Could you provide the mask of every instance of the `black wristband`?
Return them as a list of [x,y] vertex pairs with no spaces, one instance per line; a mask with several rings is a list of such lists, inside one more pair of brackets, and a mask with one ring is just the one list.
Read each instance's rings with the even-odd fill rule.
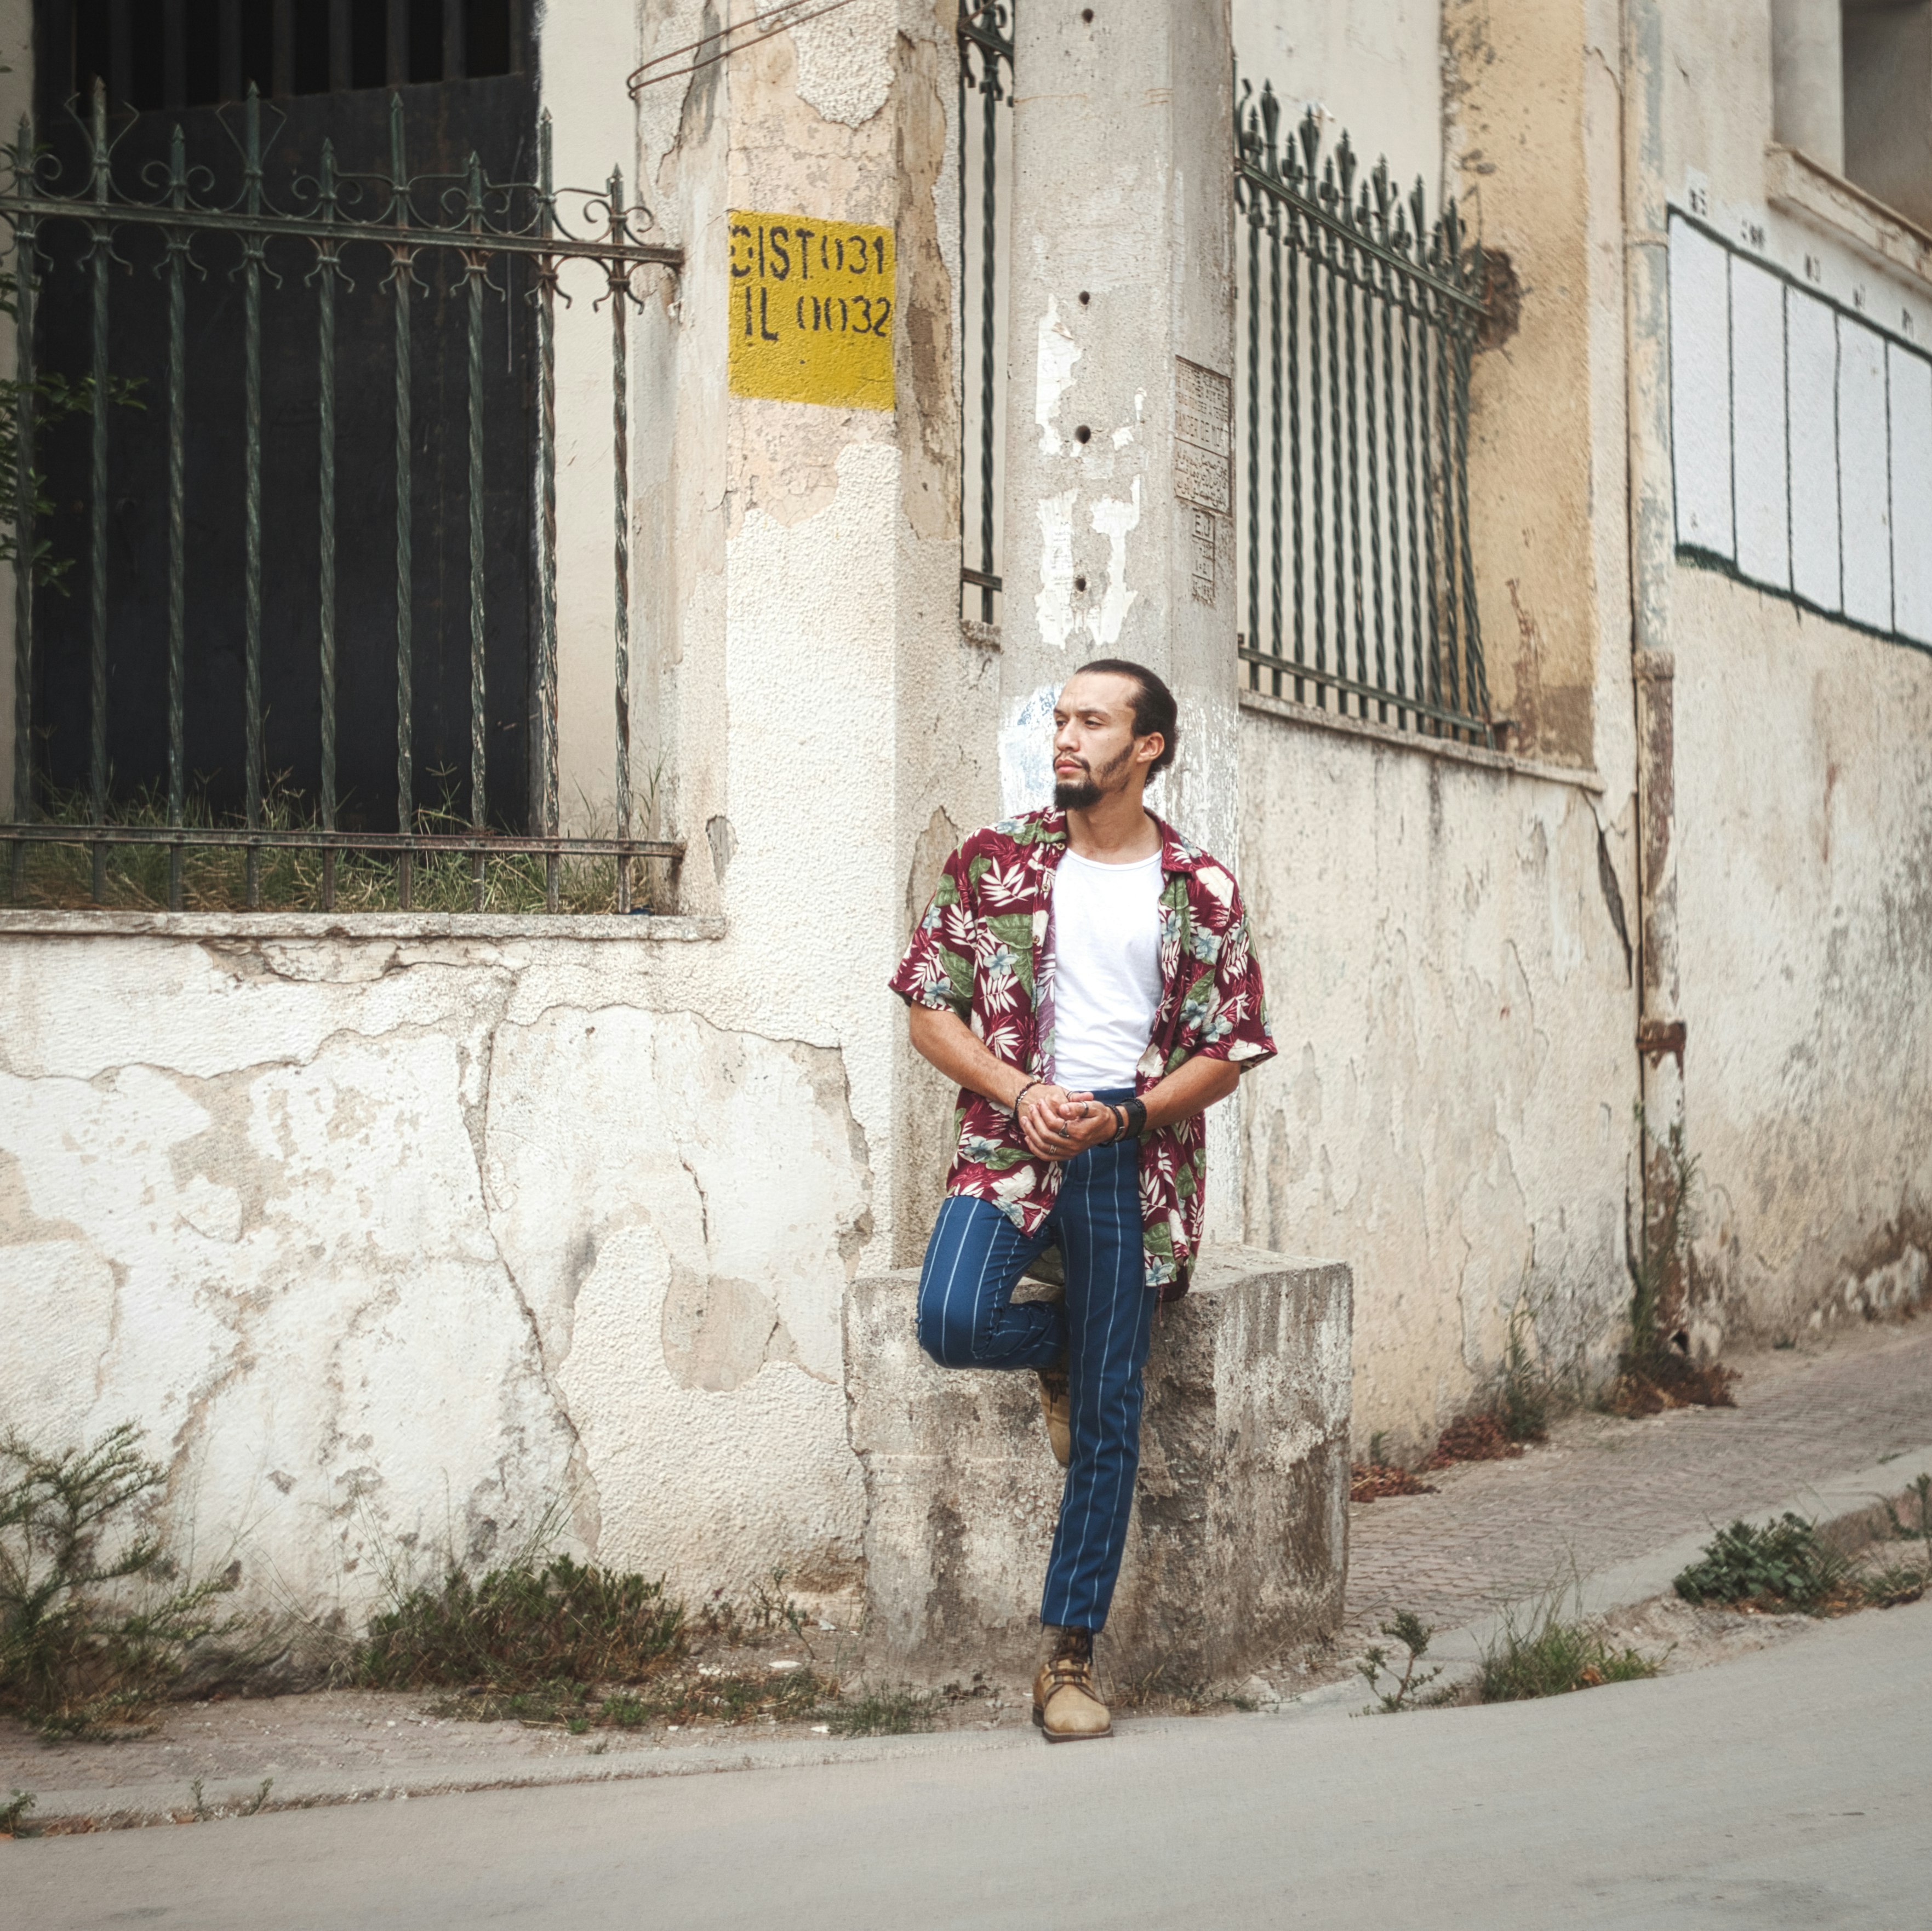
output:
[[1115,1109],[1123,1117],[1124,1123],[1120,1135],[1116,1137],[1137,1138],[1145,1131],[1147,1123],[1147,1108],[1144,1101],[1136,1096]]

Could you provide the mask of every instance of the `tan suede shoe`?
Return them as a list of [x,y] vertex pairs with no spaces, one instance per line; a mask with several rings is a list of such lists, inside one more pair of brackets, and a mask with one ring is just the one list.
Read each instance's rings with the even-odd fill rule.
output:
[[1070,1393],[1067,1376],[1063,1370],[1048,1370],[1039,1372],[1042,1411],[1052,1450],[1059,1465],[1064,1468],[1070,1462]]
[[1090,1657],[1064,1652],[1053,1657],[1041,1668],[1034,1688],[1033,1720],[1049,1742],[1098,1738],[1111,1735],[1111,1714],[1096,1693]]

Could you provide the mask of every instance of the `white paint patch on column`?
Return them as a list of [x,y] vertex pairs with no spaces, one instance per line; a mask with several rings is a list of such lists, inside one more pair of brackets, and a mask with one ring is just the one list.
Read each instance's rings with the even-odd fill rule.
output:
[[1073,610],[1072,516],[1076,492],[1072,490],[1040,499],[1037,508],[1041,535],[1041,584],[1035,599],[1036,618],[1041,641],[1064,652],[1074,626]]
[[1838,440],[1836,396],[1838,351],[1834,313],[1822,302],[1793,291],[1787,301],[1787,385],[1792,540],[1792,587],[1797,594],[1826,611],[1836,611],[1840,606]]
[[1004,814],[1007,817],[1052,804],[1054,787],[1052,754],[1052,715],[1059,689],[1058,684],[1039,686],[1021,705],[1013,719],[1000,733],[998,748]]
[[848,0],[848,4],[819,18],[802,20],[790,33],[796,64],[798,96],[826,120],[856,128],[872,118],[886,103],[892,83],[892,16],[888,0]]
[[1894,542],[1894,624],[1898,631],[1922,643],[1932,643],[1932,364],[1892,344],[1889,349],[1892,504]]
[[1788,588],[1790,582],[1790,535],[1784,370],[1784,289],[1780,280],[1750,262],[1734,257],[1731,264],[1731,352],[1736,559],[1740,571],[1756,580]]
[[1058,313],[1057,298],[1050,295],[1039,325],[1036,359],[1035,415],[1041,434],[1040,447],[1042,454],[1057,456],[1063,447],[1056,421],[1060,400],[1072,384],[1073,365],[1081,355],[1081,350]]
[[1673,220],[1670,238],[1670,365],[1672,451],[1678,542],[1727,558],[1734,554],[1732,505],[1729,290],[1726,253],[1698,230]]
[[1878,333],[1841,315],[1838,319],[1839,344],[1838,437],[1844,552],[1844,601],[1846,615],[1879,628],[1889,630],[1892,622],[1891,540],[1885,343]]
[[1138,594],[1126,583],[1126,537],[1138,526],[1141,515],[1141,478],[1137,475],[1132,481],[1130,499],[1103,498],[1093,508],[1092,522],[1094,531],[1108,539],[1107,584],[1095,619],[1087,627],[1104,654],[1119,640],[1127,613]]

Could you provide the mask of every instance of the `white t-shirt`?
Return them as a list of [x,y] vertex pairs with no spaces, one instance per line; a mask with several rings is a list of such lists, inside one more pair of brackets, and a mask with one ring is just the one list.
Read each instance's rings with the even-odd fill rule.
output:
[[1128,864],[1106,864],[1080,857],[1070,850],[1063,855],[1057,871],[1054,898],[1055,956],[1054,1050],[1055,1078],[1064,1088],[1092,1091],[1132,1087],[1136,1067],[1147,1048],[1160,994],[1159,899],[1162,877],[1160,853]]

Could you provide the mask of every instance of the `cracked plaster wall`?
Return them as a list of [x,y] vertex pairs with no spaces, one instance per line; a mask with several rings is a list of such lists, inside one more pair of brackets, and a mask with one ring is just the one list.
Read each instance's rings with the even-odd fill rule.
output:
[[11,942],[0,949],[0,987],[14,1020],[0,1075],[0,1300],[10,1331],[34,1340],[0,1358],[0,1414],[35,1440],[63,1444],[134,1417],[170,1469],[171,1522],[202,1556],[238,1555],[252,1605],[362,1609],[377,1585],[377,1559],[506,1551],[560,1507],[566,1537],[603,1559],[668,1574],[680,1588],[743,1590],[782,1563],[804,1589],[838,1594],[854,1583],[862,1527],[860,1475],[845,1439],[838,1328],[842,1298],[869,1228],[870,1164],[837,1050],[707,1018],[683,947],[333,941],[201,944],[122,938]]
[[[1670,583],[1676,674],[1676,892],[1688,1140],[1700,1164],[1702,1212],[1694,1263],[1713,1318],[1706,1345],[1725,1330],[1763,1335],[1922,1300],[1932,1261],[1932,656],[1864,634],[1723,576],[1680,565]],[[1664,85],[1664,181],[1676,206],[1697,193],[1713,226],[1830,298],[1923,343],[1928,330],[1924,279],[1886,266],[1831,221],[1771,201],[1766,148],[1773,127],[1769,12],[1688,0],[1670,10]]]
[[1632,1126],[1634,994],[1599,875],[1597,807],[1576,786],[1454,763],[1247,713],[1243,716],[1242,883],[1267,982],[1280,1060],[1244,1087],[1249,1240],[1283,1252],[1346,1255],[1354,1271],[1354,1435],[1420,1448],[1490,1380],[1500,1360],[1511,1306],[1520,1300],[1534,1313],[1535,1344],[1546,1361],[1601,1366],[1614,1354],[1625,1295],[1622,1204]]

